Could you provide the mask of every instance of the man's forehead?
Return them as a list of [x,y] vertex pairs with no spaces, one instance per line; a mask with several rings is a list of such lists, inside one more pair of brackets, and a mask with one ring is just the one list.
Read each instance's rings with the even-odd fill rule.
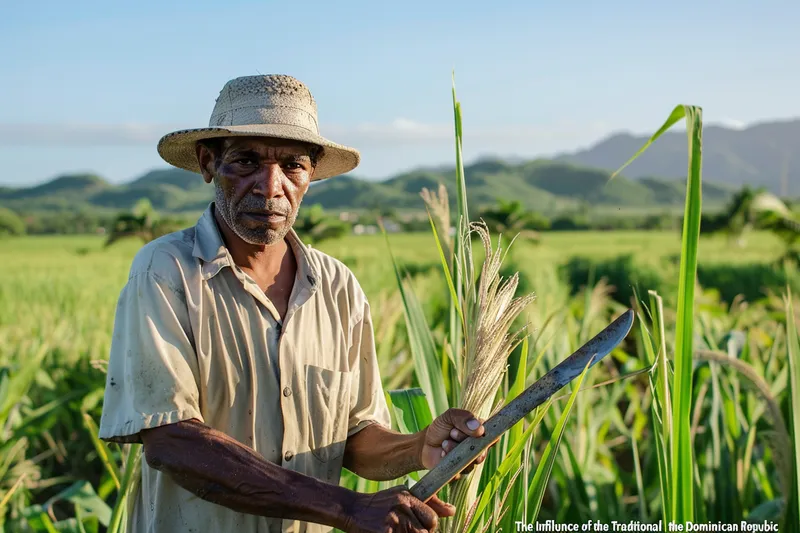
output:
[[263,153],[273,152],[278,152],[287,154],[308,155],[312,148],[310,144],[298,141],[283,139],[264,137],[227,137],[223,143],[223,148],[227,151],[251,150]]

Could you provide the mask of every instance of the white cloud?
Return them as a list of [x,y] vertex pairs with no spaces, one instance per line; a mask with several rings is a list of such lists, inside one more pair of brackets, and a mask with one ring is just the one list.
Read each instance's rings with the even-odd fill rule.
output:
[[0,123],[0,146],[48,145],[65,146],[81,146],[110,145],[127,146],[150,145],[156,143],[161,136],[177,128],[170,126],[146,123],[98,124],[20,124]]
[[343,142],[359,143],[368,142],[372,143],[397,142],[425,142],[433,140],[442,140],[447,137],[448,131],[442,125],[422,123],[403,118],[399,118],[387,123],[363,123],[351,126],[345,126],[332,124],[328,125],[323,124],[321,133],[325,136],[334,139],[351,139]]
[[727,128],[738,130],[742,130],[746,128],[747,124],[743,121],[731,118],[725,118],[719,121],[719,125],[723,126]]
[[[563,123],[554,125],[532,125],[518,124],[483,126],[474,126],[464,125],[464,143],[476,149],[485,150],[502,149],[516,151],[527,147],[526,151],[572,150],[583,144],[595,141],[609,133],[610,129],[606,124],[597,123],[580,125]],[[388,147],[393,145],[430,147],[434,145],[451,146],[454,141],[454,128],[452,123],[423,123],[403,118],[398,118],[389,123],[364,123],[354,126],[346,126],[331,125],[323,129],[323,134],[338,142],[367,149]]]
[[[0,146],[38,145],[77,146],[111,145],[126,146],[154,145],[163,134],[186,126],[146,123],[97,124],[20,124],[0,123]],[[363,123],[351,126],[335,125],[323,125],[322,134],[338,142],[367,148],[388,147],[397,144],[409,145],[429,145],[433,143],[452,143],[454,138],[453,124],[444,123],[424,123],[401,117],[387,123]],[[524,145],[533,142],[541,142],[571,145],[592,140],[608,132],[608,128],[601,124],[562,124],[554,126],[516,125],[507,125],[476,127],[464,127],[464,143]]]

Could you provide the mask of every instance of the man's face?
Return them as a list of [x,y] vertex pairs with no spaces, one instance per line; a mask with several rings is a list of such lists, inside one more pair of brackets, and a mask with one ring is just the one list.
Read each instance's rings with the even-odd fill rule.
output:
[[231,137],[223,140],[214,154],[202,144],[197,147],[198,158],[206,183],[214,181],[216,190],[215,201],[216,209],[230,228],[245,242],[258,245],[270,245],[282,241],[296,220],[299,207],[313,175],[310,145],[298,142],[255,137]]

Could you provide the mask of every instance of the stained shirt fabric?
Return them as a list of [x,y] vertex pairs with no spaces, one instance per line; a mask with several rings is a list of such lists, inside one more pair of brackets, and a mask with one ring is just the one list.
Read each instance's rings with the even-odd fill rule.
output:
[[[99,436],[106,441],[122,443],[141,442],[139,431],[194,418],[252,448],[266,460],[335,485],[339,484],[346,438],[372,423],[392,426],[378,369],[369,303],[354,274],[340,261],[303,243],[293,230],[286,237],[297,260],[297,274],[284,321],[256,282],[236,265],[224,243],[213,213],[213,201],[193,227],[151,241],[137,252],[116,309]],[[262,517],[237,512],[199,498],[141,460],[142,473],[131,500],[128,529],[131,533],[159,532],[318,533],[333,531],[331,527],[306,522]]]

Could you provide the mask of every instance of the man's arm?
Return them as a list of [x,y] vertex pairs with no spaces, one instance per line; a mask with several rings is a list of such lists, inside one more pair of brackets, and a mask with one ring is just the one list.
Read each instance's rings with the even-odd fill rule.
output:
[[207,501],[227,507],[236,511],[256,515],[316,522],[344,530],[363,496],[354,492],[281,467],[262,458],[251,449],[228,436],[194,419],[141,431],[146,461],[153,468],[167,474],[180,486]]
[[[410,434],[401,434],[377,424],[371,424],[347,439],[344,458],[344,466],[363,478],[380,481],[396,479],[411,472],[430,469],[439,463],[444,454],[452,450],[458,443],[468,436],[479,437],[485,432],[485,427],[468,411],[454,408],[448,410],[433,421],[430,426],[416,433]],[[467,474],[476,465],[484,461],[486,456],[486,451],[461,473]]]
[[252,450],[224,434],[193,419],[141,431],[145,457],[151,467],[168,475],[180,486],[205,500],[243,513],[324,524],[349,533],[368,533],[423,530],[435,531],[440,516],[452,516],[456,509],[434,497],[426,504],[415,498],[403,487],[395,487],[372,494],[361,494],[281,467],[263,459]]
[[348,438],[346,445],[343,466],[360,476],[366,479],[381,481],[396,479],[413,472],[424,469],[421,462],[421,441],[419,433],[411,434],[401,434],[377,424],[372,424]]

